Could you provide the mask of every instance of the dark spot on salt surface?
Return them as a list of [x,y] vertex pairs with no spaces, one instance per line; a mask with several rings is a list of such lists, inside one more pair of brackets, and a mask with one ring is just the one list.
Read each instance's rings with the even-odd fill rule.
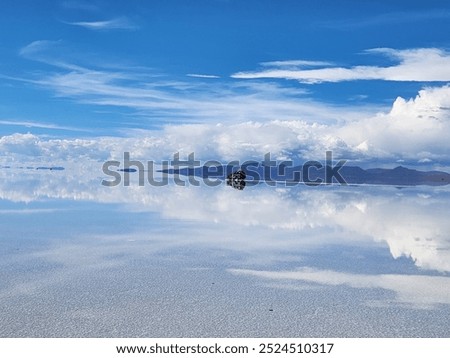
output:
[[56,167],[58,166],[50,167],[46,167],[40,166],[42,167],[37,167],[36,170],[51,170],[51,171],[55,170],[60,171],[64,170],[64,167]]

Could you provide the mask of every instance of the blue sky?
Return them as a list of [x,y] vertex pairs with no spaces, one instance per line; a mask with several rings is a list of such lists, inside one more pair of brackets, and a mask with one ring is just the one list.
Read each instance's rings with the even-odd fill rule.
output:
[[[271,1],[267,0],[131,1],[5,1],[0,16],[0,96],[0,135],[4,136],[0,147],[8,153],[15,154],[14,146],[59,139],[70,140],[104,137],[149,138],[141,131],[153,131],[152,136],[167,137],[183,131],[166,150],[193,149],[190,145],[174,146],[189,137],[201,146],[208,144],[192,135],[204,131],[215,138],[227,132],[232,138],[241,126],[253,127],[257,139],[238,138],[245,148],[252,147],[252,151],[244,154],[256,157],[269,147],[282,157],[300,149],[296,145],[279,146],[280,139],[269,134],[288,127],[288,135],[306,123],[296,137],[303,141],[302,133],[313,132],[300,150],[302,155],[310,157],[326,147],[337,150],[342,156],[355,157],[361,154],[371,157],[415,158],[419,161],[445,161],[449,147],[440,145],[450,128],[448,111],[450,72],[449,34],[450,30],[450,5],[445,1],[383,1]],[[243,151],[238,145],[235,151],[215,153],[220,157],[231,157]],[[412,111],[415,117],[436,119],[408,122]],[[225,126],[218,133],[211,130],[218,124]],[[275,127],[259,133],[257,128]],[[185,124],[198,124],[185,130]],[[312,150],[317,141],[324,144]],[[409,131],[418,132],[405,139]],[[395,102],[401,96],[406,103]],[[36,155],[44,156],[41,147]],[[427,131],[424,139],[417,136]],[[226,146],[226,140],[216,144]],[[22,137],[29,134],[37,137]]]

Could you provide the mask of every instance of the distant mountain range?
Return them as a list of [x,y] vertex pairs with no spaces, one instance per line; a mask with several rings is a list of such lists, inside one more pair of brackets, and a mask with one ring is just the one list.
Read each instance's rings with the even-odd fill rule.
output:
[[[256,162],[246,162],[241,166],[230,165],[208,166],[202,166],[193,168],[167,169],[158,171],[173,175],[192,176],[200,178],[221,179],[223,180],[240,169],[246,173],[245,184],[255,183],[263,181],[270,182],[283,182],[289,184],[303,183],[307,185],[330,184],[330,183],[384,185],[405,186],[415,186],[420,185],[441,186],[450,184],[450,174],[442,171],[421,171],[400,166],[390,169],[375,168],[366,169],[356,166],[349,166],[345,165],[338,167],[323,166],[318,162],[301,166],[285,166],[281,164],[276,166],[266,166],[262,163]],[[52,166],[31,167],[16,167],[20,169],[26,169],[60,171],[66,169],[62,167]],[[123,172],[136,172],[136,168],[123,168],[117,170]],[[11,166],[0,166],[0,169],[11,169]]]
[[358,184],[385,185],[406,186],[427,185],[438,186],[450,184],[450,174],[442,171],[421,171],[400,166],[393,169],[383,169],[379,168],[367,169],[363,169],[357,166],[349,166],[345,165],[339,168],[319,165],[321,163],[290,167],[281,165],[268,167],[261,163],[255,162],[247,163],[240,167],[230,165],[226,166],[205,166],[193,168],[167,169],[159,171],[170,174],[177,174],[185,176],[193,176],[201,178],[210,178],[225,179],[234,172],[241,169],[246,173],[246,183],[265,181],[270,182],[303,183],[310,185],[316,185],[325,183]]

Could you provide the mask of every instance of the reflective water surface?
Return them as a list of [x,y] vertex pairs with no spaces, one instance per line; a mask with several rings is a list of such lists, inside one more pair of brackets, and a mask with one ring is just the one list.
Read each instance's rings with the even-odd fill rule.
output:
[[149,186],[109,187],[102,186],[101,164],[93,163],[86,166],[70,166],[60,171],[40,171],[23,168],[0,169],[0,308],[1,314],[0,336],[5,337],[88,337],[145,336],[162,337],[241,336],[428,337],[450,337],[450,188],[421,186],[401,188],[390,186],[320,186],[270,187],[263,183],[239,191],[225,185],[214,187]]

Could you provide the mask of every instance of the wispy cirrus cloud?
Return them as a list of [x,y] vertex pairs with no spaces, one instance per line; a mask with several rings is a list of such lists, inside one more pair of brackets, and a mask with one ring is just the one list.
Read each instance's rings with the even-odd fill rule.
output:
[[86,68],[82,70],[53,74],[34,80],[33,83],[54,91],[57,96],[66,97],[82,103],[104,106],[125,107],[135,111],[140,114],[150,116],[155,119],[168,119],[172,122],[182,122],[187,120],[195,122],[235,122],[256,120],[260,121],[277,119],[292,120],[309,118],[315,122],[327,122],[355,118],[363,112],[369,113],[371,109],[353,109],[319,103],[301,94],[296,94],[287,93],[277,85],[268,83],[260,85],[253,83],[243,87],[225,83],[214,85],[206,83],[200,83],[195,86],[191,83],[185,83],[161,80],[143,81],[145,74],[129,73],[101,70],[92,70]]
[[70,126],[64,126],[52,123],[48,123],[42,122],[32,121],[14,120],[10,119],[4,120],[0,119],[0,124],[4,125],[15,126],[20,126],[30,128],[35,128],[52,129],[72,131],[78,131],[85,132],[89,130],[78,128]]
[[19,55],[26,58],[30,58],[36,60],[40,60],[42,54],[52,49],[61,44],[61,41],[47,40],[36,40],[23,47],[19,51]]
[[[278,61],[270,63],[274,68],[259,70],[261,71],[239,72],[232,75],[233,78],[244,79],[254,79],[263,78],[296,80],[302,83],[312,84],[326,82],[336,82],[362,80],[407,81],[430,82],[445,82],[450,81],[450,53],[444,50],[436,48],[421,48],[415,49],[399,50],[388,48],[367,49],[366,53],[371,54],[380,54],[399,63],[388,66],[368,66],[364,65],[349,67],[338,67],[322,63],[324,67],[310,69],[309,61],[288,61],[283,63]],[[322,62],[312,62],[315,68]],[[286,68],[285,63],[290,64],[292,68]]]
[[20,48],[18,53],[22,57],[34,61],[41,62],[62,69],[70,71],[79,71],[83,69],[82,67],[66,61],[64,56],[69,56],[74,57],[72,50],[67,46],[63,40],[36,40]]
[[193,73],[185,75],[189,77],[200,78],[207,78],[214,79],[219,78],[221,77],[216,75],[200,74],[194,74]]
[[285,60],[281,61],[271,61],[259,63],[263,66],[278,67],[311,67],[326,66],[330,66],[333,64],[330,62],[322,61],[300,60]]
[[90,21],[68,22],[64,23],[75,26],[79,26],[91,30],[99,30],[103,31],[110,30],[135,30],[139,27],[131,21],[125,17],[114,18],[109,20],[95,21]]
[[[169,118],[171,122],[182,122],[186,120],[197,122],[211,121],[222,122],[232,122],[258,120],[289,120],[314,118],[314,122],[342,120],[356,117],[366,110],[357,110],[319,103],[307,97],[307,91],[293,88],[288,89],[274,83],[236,82],[225,81],[210,83],[203,81],[195,82],[167,80],[164,76],[156,77],[155,73],[137,68],[93,68],[74,64],[59,57],[61,42],[41,40],[32,42],[20,50],[20,54],[26,58],[44,62],[55,67],[55,71],[41,74],[33,79],[21,79],[28,82],[51,90],[58,96],[69,98],[82,103],[104,106],[125,107],[132,109],[139,115],[150,116],[155,120]],[[219,76],[197,74],[191,74],[187,77],[196,77],[202,79],[215,79]],[[368,108],[366,113],[372,111]]]

